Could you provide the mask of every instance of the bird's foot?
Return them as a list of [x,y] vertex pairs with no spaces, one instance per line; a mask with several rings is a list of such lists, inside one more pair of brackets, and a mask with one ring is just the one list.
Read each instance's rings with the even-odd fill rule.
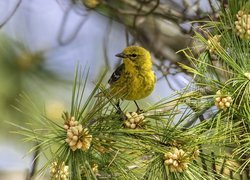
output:
[[139,108],[137,108],[136,112],[137,114],[141,114],[144,113],[144,110]]

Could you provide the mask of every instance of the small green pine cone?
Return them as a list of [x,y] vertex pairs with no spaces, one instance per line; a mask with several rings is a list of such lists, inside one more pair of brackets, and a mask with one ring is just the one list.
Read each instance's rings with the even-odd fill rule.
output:
[[124,115],[126,115],[126,120],[124,121],[124,125],[127,129],[128,128],[134,129],[139,128],[143,126],[145,121],[144,120],[145,118],[143,114],[138,114],[135,112],[128,112]]
[[215,104],[218,108],[224,110],[222,111],[226,111],[231,105],[233,101],[232,97],[231,96],[223,95],[222,94],[220,90],[219,89],[216,93]]
[[50,170],[51,180],[68,180],[69,178],[69,167],[65,165],[64,161],[62,164],[58,164],[57,162],[53,162],[51,165]]
[[66,122],[65,120],[64,128],[67,132],[67,137],[65,140],[69,145],[72,150],[74,151],[78,149],[82,149],[84,151],[88,150],[90,146],[92,139],[92,135],[89,135],[88,129],[86,128],[84,129],[81,124],[77,121],[76,122],[74,117],[70,117]]
[[164,154],[164,163],[168,166],[170,171],[173,172],[181,172],[185,171],[188,167],[188,162],[186,160],[186,153],[181,149],[173,148],[171,152],[168,152]]
[[245,11],[241,10],[237,13],[236,18],[237,16],[237,20],[235,21],[236,33],[241,39],[245,39],[250,40],[250,14]]
[[221,40],[221,35],[216,35],[214,36],[209,38],[207,42],[208,43],[207,48],[208,49],[210,54],[216,54],[216,53],[220,48],[221,50],[220,38]]

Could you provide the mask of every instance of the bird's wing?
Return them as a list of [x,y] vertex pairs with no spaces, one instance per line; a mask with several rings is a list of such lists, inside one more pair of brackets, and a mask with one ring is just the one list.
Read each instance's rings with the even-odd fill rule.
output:
[[111,76],[108,82],[110,85],[111,85],[117,81],[120,77],[125,68],[125,66],[126,65],[122,64],[119,66],[118,67]]

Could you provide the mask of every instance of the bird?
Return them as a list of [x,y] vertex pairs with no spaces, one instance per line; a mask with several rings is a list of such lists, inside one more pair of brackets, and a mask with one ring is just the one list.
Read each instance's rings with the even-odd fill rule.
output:
[[[116,57],[122,58],[123,62],[113,73],[108,81],[109,86],[109,93],[112,94],[115,98],[129,100],[133,100],[137,107],[137,112],[141,111],[136,101],[145,98],[151,94],[155,87],[156,81],[156,77],[154,72],[152,69],[152,59],[150,53],[145,48],[138,46],[129,46],[124,49],[122,53],[116,54]],[[119,104],[119,99],[117,106],[119,110],[121,110]]]

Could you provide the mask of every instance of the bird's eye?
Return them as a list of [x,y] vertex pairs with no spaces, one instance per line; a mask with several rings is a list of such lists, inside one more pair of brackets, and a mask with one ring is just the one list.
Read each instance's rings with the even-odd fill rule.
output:
[[132,57],[136,57],[138,55],[134,54],[131,54]]

